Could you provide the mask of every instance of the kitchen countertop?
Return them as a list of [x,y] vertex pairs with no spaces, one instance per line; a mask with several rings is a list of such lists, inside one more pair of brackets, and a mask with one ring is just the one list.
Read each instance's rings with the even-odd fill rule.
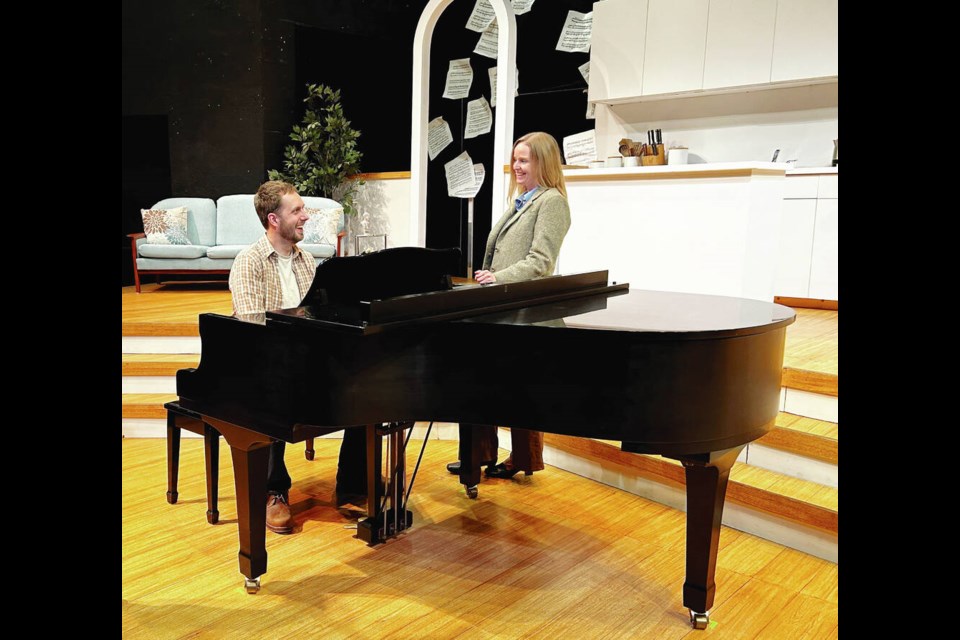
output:
[[799,168],[790,169],[786,171],[786,176],[805,175],[838,175],[838,167],[805,167]]
[[680,165],[665,165],[593,169],[585,168],[564,168],[564,176],[566,180],[626,180],[649,179],[672,179],[722,177],[739,177],[755,175],[772,176],[785,175],[788,166],[784,163],[749,161],[742,162],[705,163]]

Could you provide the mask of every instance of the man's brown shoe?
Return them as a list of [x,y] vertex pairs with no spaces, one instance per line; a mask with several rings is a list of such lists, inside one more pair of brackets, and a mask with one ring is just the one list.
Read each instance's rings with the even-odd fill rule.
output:
[[293,521],[289,506],[286,497],[282,494],[268,494],[266,513],[266,527],[273,532],[280,534],[289,534],[293,532]]

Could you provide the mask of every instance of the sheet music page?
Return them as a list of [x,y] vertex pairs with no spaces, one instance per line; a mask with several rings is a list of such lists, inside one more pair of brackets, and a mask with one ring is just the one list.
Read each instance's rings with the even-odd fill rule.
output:
[[437,117],[429,122],[428,127],[428,153],[430,160],[434,160],[441,151],[454,141],[449,124],[441,117]]
[[497,46],[498,44],[498,26],[495,19],[486,30],[482,32],[481,36],[473,52],[473,53],[497,60],[498,52]]
[[596,159],[596,153],[595,130],[589,130],[563,138],[563,146],[566,165],[585,164]]
[[590,63],[589,61],[578,67],[578,69],[585,81],[589,84],[589,73]]
[[489,0],[477,0],[465,28],[473,31],[482,33],[488,28],[495,17],[495,12]]
[[474,179],[474,184],[468,187],[466,186],[455,193],[455,197],[466,198],[474,198],[479,191],[483,183],[485,176],[485,171],[482,164],[478,163],[473,165]]
[[472,83],[473,73],[469,58],[451,60],[449,63],[443,98],[456,99],[467,98]]
[[530,11],[535,0],[512,0],[512,5],[515,15],[521,15],[526,13]]
[[475,182],[475,175],[471,158],[466,151],[444,165],[444,169],[447,183],[449,197],[458,197],[457,193],[466,188],[472,188]]
[[474,138],[480,135],[490,132],[493,120],[490,106],[485,98],[482,95],[480,98],[467,102],[467,114],[464,138]]
[[567,52],[589,52],[592,27],[592,12],[582,13],[569,10],[555,50]]

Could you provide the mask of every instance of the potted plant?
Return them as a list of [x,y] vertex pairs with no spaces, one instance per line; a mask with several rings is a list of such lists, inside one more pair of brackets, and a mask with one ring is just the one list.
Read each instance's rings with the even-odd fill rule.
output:
[[340,92],[322,84],[307,84],[307,108],[301,125],[295,125],[289,137],[294,142],[286,147],[284,153],[283,170],[268,170],[270,180],[283,180],[294,185],[301,195],[327,197],[340,202],[346,215],[355,215],[354,200],[358,188],[364,184],[362,180],[349,178],[359,173],[362,154],[357,148],[357,140],[360,136],[360,132],[352,128],[349,121],[345,118],[340,100]]

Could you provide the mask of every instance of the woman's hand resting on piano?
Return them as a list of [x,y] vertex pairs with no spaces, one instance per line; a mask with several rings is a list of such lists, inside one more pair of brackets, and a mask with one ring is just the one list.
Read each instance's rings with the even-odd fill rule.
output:
[[482,284],[489,284],[496,283],[496,279],[495,275],[491,272],[487,270],[477,270],[474,275],[474,279],[477,283]]

